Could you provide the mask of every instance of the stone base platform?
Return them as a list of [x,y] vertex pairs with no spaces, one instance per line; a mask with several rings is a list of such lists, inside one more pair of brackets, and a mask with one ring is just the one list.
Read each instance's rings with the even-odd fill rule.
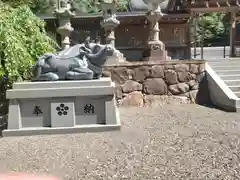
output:
[[114,96],[115,85],[110,78],[103,78],[99,80],[81,81],[68,81],[46,82],[32,82],[16,83],[13,85],[13,89],[7,91],[7,99],[9,99],[8,129],[3,131],[2,136],[8,136],[39,135],[44,134],[61,134],[87,132],[95,132],[111,130],[120,130],[120,122],[119,115]]
[[45,135],[64,134],[83,133],[89,133],[100,132],[111,131],[120,130],[121,126],[119,125],[84,125],[80,126],[68,127],[58,128],[54,128],[48,127],[50,128],[45,127],[33,128],[29,128],[13,129],[8,129],[3,131],[3,136],[7,137],[12,136],[26,136],[41,135]]

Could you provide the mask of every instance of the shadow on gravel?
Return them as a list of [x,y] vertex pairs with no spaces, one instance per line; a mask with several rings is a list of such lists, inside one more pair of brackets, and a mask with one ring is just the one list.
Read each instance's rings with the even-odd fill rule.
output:
[[198,92],[196,96],[196,104],[197,104],[208,107],[212,107],[212,103],[211,103],[209,90],[208,85],[207,79],[205,75],[205,72],[204,74],[200,79]]
[[5,116],[1,116],[0,119],[0,137],[2,137],[2,131],[6,129],[7,129],[7,115],[3,115]]
[[208,106],[205,107],[211,108],[218,109],[218,110],[230,113],[237,113],[236,109],[229,109],[222,107],[222,108],[217,106],[217,105],[212,104]]

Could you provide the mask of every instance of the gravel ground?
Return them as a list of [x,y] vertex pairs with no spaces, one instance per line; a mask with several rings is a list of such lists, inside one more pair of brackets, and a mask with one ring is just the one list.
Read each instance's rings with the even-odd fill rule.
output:
[[140,108],[121,108],[122,130],[117,132],[85,134],[44,136],[4,138],[0,139],[0,171],[4,172],[9,171],[21,171],[39,173],[43,173],[55,175],[63,179],[82,180],[105,179],[147,180],[162,179],[166,180],[185,179],[203,180],[240,179],[240,116],[236,113],[228,113],[218,110],[195,105],[164,105],[164,107]]

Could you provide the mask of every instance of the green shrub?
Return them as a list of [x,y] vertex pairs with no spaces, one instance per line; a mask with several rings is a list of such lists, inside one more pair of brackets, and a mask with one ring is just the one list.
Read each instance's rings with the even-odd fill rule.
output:
[[224,41],[228,42],[227,41],[229,34],[229,19],[228,14],[215,12],[216,13],[207,13],[201,16],[201,17],[199,20],[197,27],[197,31],[196,38],[197,36],[197,41],[199,44],[202,40],[204,45],[208,45],[210,46],[213,42],[213,44],[219,42]]
[[44,27],[45,23],[32,13],[28,6],[19,6],[15,8],[9,6],[5,4],[0,2],[0,63],[0,80],[7,78],[7,82],[8,88],[14,82],[29,79],[31,75],[31,70],[32,66],[37,59],[42,55],[47,52],[55,52],[55,48],[54,48],[56,44],[47,34]]
[[[82,13],[80,12],[87,13],[95,13],[100,12],[100,10],[99,6],[100,0],[74,0],[74,8],[75,8],[77,13]],[[116,5],[117,11],[122,12],[128,11],[128,2],[129,4],[128,0],[118,0]]]

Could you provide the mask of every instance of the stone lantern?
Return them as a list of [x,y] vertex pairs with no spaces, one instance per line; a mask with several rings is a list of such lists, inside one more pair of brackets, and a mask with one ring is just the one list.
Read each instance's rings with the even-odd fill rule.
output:
[[161,9],[160,4],[166,0],[144,0],[144,1],[148,6],[148,11],[146,15],[146,17],[149,23],[150,31],[149,38],[147,44],[147,46],[143,54],[143,59],[146,60],[167,60],[168,58],[167,53],[165,49],[165,45],[159,38],[159,21],[164,15],[161,11]]
[[[116,18],[116,1],[114,0],[104,0],[100,3],[100,7],[102,11],[103,19],[100,23],[101,27],[104,28],[106,40],[106,44],[111,44],[114,48],[115,46],[115,33],[114,31],[116,27],[120,25],[120,23]],[[125,61],[125,57],[123,55],[120,51],[116,50],[114,55],[111,57],[109,57],[106,63],[107,64],[113,64]]]
[[100,23],[100,25],[104,28],[106,35],[106,43],[108,44],[112,44],[110,45],[115,46],[115,35],[114,31],[115,29],[120,23],[116,18],[116,4],[114,0],[104,0],[100,5],[103,15],[103,19]]
[[55,11],[54,10],[54,14],[59,20],[59,27],[57,30],[57,32],[61,35],[62,41],[62,48],[65,49],[69,48],[70,46],[70,36],[74,29],[73,28],[71,25],[71,21],[70,23],[71,18],[75,16],[75,13],[71,11],[71,1],[69,0],[58,0],[58,5]]

